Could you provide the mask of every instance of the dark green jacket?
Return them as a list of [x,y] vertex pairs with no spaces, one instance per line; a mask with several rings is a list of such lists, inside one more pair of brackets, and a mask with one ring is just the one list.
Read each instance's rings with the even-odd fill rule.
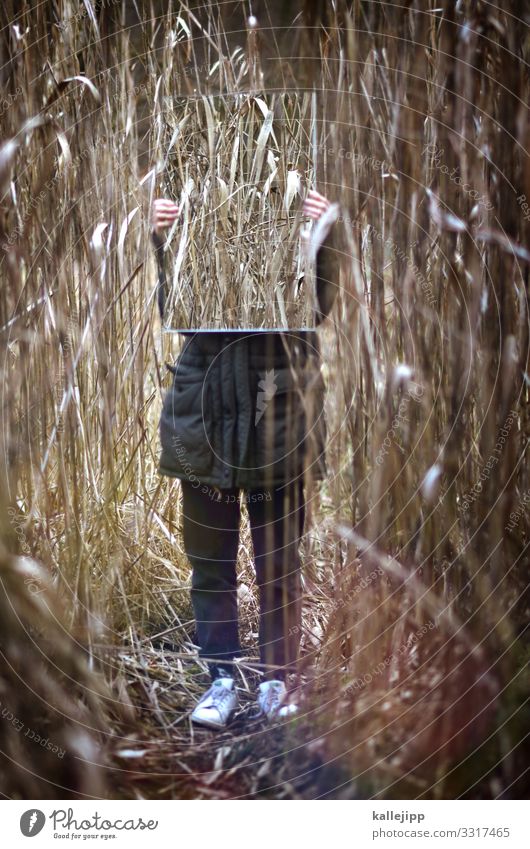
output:
[[[299,477],[306,471],[316,480],[325,474],[324,382],[321,373],[317,330],[270,331],[188,331],[182,351],[172,369],[172,384],[164,399],[160,423],[161,454],[159,468],[161,474],[188,480],[198,487],[202,484],[218,488],[238,487],[252,489],[278,485]],[[316,255],[316,278],[318,309],[316,319],[318,325],[331,309],[338,283],[337,260],[332,225]]]

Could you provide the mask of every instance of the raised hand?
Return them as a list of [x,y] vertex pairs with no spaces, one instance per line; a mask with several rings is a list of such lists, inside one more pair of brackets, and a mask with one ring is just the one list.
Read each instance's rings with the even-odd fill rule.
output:
[[307,197],[304,202],[303,207],[303,214],[314,220],[318,220],[321,216],[331,205],[329,200],[315,190],[310,190]]
[[153,201],[152,215],[153,231],[159,236],[164,229],[170,228],[180,213],[180,208],[173,201],[166,199],[157,199]]

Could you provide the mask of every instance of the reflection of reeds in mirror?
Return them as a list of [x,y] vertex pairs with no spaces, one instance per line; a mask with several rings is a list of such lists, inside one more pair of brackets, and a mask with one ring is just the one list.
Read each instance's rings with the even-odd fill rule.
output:
[[174,100],[162,113],[165,135],[161,145],[165,157],[164,191],[181,204],[181,215],[170,240],[172,261],[167,263],[170,286],[165,322],[172,327],[187,328],[243,327],[248,328],[314,326],[307,286],[299,286],[304,272],[304,255],[300,245],[301,195],[311,184],[310,94],[268,93],[257,95],[232,95]]

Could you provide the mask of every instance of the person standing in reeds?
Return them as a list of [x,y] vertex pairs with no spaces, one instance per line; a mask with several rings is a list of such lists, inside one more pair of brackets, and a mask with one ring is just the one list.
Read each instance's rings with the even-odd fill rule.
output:
[[[160,423],[161,453],[159,472],[182,481],[184,547],[192,568],[192,600],[200,656],[206,659],[213,682],[192,712],[192,721],[213,728],[224,728],[239,704],[234,676],[234,661],[239,655],[236,565],[242,496],[248,508],[260,602],[259,647],[263,682],[259,685],[257,699],[261,713],[269,720],[295,714],[297,705],[287,702],[286,673],[296,670],[301,626],[300,544],[305,519],[304,478],[309,469],[312,479],[321,479],[325,473],[324,452],[323,383],[316,330],[274,330],[264,331],[186,331],[185,343],[175,365],[169,366],[174,376],[171,388],[165,397]],[[316,222],[310,242],[316,258],[316,324],[320,324],[331,308],[337,289],[337,254],[332,241],[339,208],[313,190],[304,202],[304,214]],[[153,208],[153,242],[160,251],[161,233],[179,217],[179,207],[168,199],[157,199]]]

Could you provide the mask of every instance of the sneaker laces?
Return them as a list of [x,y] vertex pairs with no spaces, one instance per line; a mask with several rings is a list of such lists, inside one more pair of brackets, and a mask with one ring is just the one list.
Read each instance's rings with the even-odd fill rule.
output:
[[215,689],[221,691],[216,694],[214,701],[216,701],[222,704],[223,702],[227,700],[232,693],[232,691],[225,687],[222,686]]
[[199,704],[209,698],[211,698],[214,704],[214,706],[218,704],[223,704],[229,697],[233,691],[224,685],[217,685],[213,684],[210,688],[204,695]]
[[280,697],[281,688],[276,685],[267,688],[266,695],[264,702],[264,708],[266,713],[276,713],[282,705],[282,701]]

